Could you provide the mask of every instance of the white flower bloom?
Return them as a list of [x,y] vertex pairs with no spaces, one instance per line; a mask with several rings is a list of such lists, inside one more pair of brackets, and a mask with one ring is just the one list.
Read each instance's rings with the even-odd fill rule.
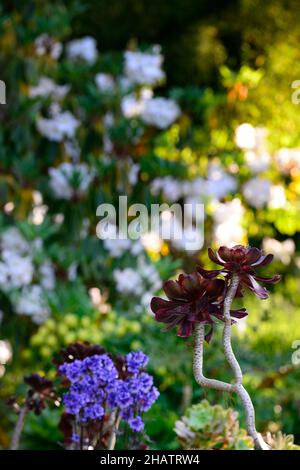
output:
[[47,77],[41,77],[37,85],[38,86],[33,86],[29,88],[29,97],[33,98],[40,97],[46,97],[50,96],[55,99],[59,100],[64,98],[70,89],[70,85],[58,85],[51,79]]
[[30,284],[32,280],[34,272],[34,269],[31,258],[22,256],[15,252],[6,250],[2,252],[2,258],[6,266],[7,284],[4,288],[19,288]]
[[206,192],[208,196],[219,200],[223,198],[227,195],[237,190],[237,183],[235,178],[224,171],[220,166],[216,164],[212,164],[209,168],[208,175],[208,179],[206,183]]
[[275,153],[275,158],[281,171],[286,174],[295,169],[298,171],[300,168],[300,149],[298,148],[293,149],[291,148],[283,148],[279,150]]
[[149,232],[144,234],[143,234],[141,238],[141,242],[144,248],[148,251],[156,253],[159,253],[161,249],[162,245],[163,242],[158,233],[154,232]]
[[16,312],[21,315],[31,316],[33,321],[38,324],[42,323],[49,317],[50,313],[49,307],[44,297],[44,293],[42,289],[39,285],[33,285],[23,289],[21,293],[20,297],[16,305]]
[[122,270],[118,269],[113,270],[113,274],[116,284],[116,288],[119,293],[126,294],[133,293],[137,295],[141,295],[143,291],[143,285],[141,277],[139,273],[135,270],[131,268],[126,268]]
[[144,102],[136,97],[137,96],[133,94],[129,94],[129,95],[124,96],[121,101],[121,106],[122,114],[127,118],[132,118],[138,116],[143,112],[144,106]]
[[85,61],[90,64],[94,64],[97,59],[98,54],[96,41],[93,37],[87,36],[86,37],[70,41],[67,45],[67,54],[70,59],[81,59]]
[[177,201],[179,199],[183,196],[183,183],[180,181],[168,176],[169,177],[157,178],[152,181],[151,186],[151,190],[154,195],[158,195],[160,191],[162,191],[166,199],[171,202]]
[[33,224],[38,225],[42,224],[44,220],[48,210],[48,206],[44,205],[39,205],[34,207],[30,215],[29,214],[29,219]]
[[153,297],[153,292],[145,292],[142,296],[141,301],[141,305],[151,313],[150,310],[150,304]]
[[149,125],[152,125],[161,129],[166,129],[179,117],[181,112],[179,107],[174,100],[159,97],[157,98],[153,98],[145,101],[144,105],[144,109],[141,115],[144,122]]
[[55,285],[55,275],[53,267],[51,263],[49,262],[45,262],[40,266],[39,270],[41,278],[40,282],[42,287],[47,290],[51,290],[54,289]]
[[231,247],[242,243],[245,237],[245,232],[242,226],[244,211],[240,200],[236,198],[229,202],[223,203],[215,203],[214,210],[212,215],[214,222],[214,227],[213,232],[215,241],[219,245],[223,245]]
[[125,74],[131,82],[141,85],[149,85],[153,86],[165,79],[165,74],[162,69],[163,56],[158,53],[148,53],[127,51],[124,53],[125,67]]
[[144,282],[144,286],[148,286],[148,291],[150,290],[153,292],[161,288],[161,284],[162,284],[160,277],[154,265],[150,264],[145,261],[144,257],[139,258],[138,267],[138,271],[140,275]]
[[256,146],[256,131],[254,127],[250,124],[248,123],[244,123],[240,125],[236,128],[235,135],[235,142],[238,147],[244,149],[254,149]]
[[140,116],[143,112],[145,108],[145,103],[152,98],[153,91],[148,88],[143,88],[139,94],[133,93],[124,96],[121,101],[121,110],[124,117],[129,118]]
[[274,256],[274,258],[280,260],[284,264],[289,264],[295,252],[295,242],[291,239],[286,239],[285,241],[281,242],[275,239],[266,237],[263,241],[263,248],[265,252],[272,253]]
[[254,128],[251,124],[247,123],[243,123],[236,128],[235,135],[235,142],[238,147],[247,150],[253,150],[255,149],[259,151],[264,151],[266,146],[266,142],[267,130],[264,128],[258,127]]
[[247,166],[253,173],[260,173],[268,169],[269,165],[270,165],[271,157],[269,153],[265,152],[261,152],[250,150],[249,150],[245,152],[245,158]]
[[118,238],[118,228],[113,223],[108,223],[105,228],[105,238],[103,241],[105,249],[109,252],[110,256],[114,258],[118,258],[122,256],[127,252],[130,252],[133,256],[137,256],[143,249],[142,245],[139,240],[135,242],[129,239],[122,239]]
[[179,233],[181,233],[180,237],[175,237],[171,239],[171,243],[176,249],[184,251],[188,251],[191,253],[195,253],[200,250],[203,245],[204,240],[203,239],[203,233],[196,228],[192,225],[182,228]]
[[268,203],[268,207],[272,209],[276,209],[285,207],[287,201],[286,197],[285,188],[281,185],[273,185],[270,190],[270,195]]
[[111,75],[104,73],[98,73],[95,77],[95,81],[98,88],[101,92],[109,92],[113,91],[115,87],[115,83],[113,78]]
[[194,198],[198,198],[202,200],[207,194],[207,182],[204,178],[198,177],[191,181],[183,181],[182,184],[182,195],[188,198],[189,197]]
[[6,264],[0,261],[0,287],[4,289],[7,287],[8,283],[8,269]]
[[76,262],[74,262],[69,266],[68,270],[67,275],[68,273],[68,280],[72,281],[76,280],[77,276],[77,270],[78,266]]
[[43,34],[36,38],[35,43],[35,48],[37,55],[41,56],[47,54],[49,54],[53,59],[57,60],[60,56],[63,48],[61,43],[52,38],[47,34]]
[[80,123],[74,116],[70,111],[66,111],[64,112],[59,112],[54,115],[50,118],[39,117],[37,121],[37,128],[41,135],[47,138],[51,141],[59,142],[66,138],[72,139],[73,138]]
[[64,141],[64,147],[66,154],[68,154],[74,163],[79,161],[80,153],[81,152],[80,147],[76,139],[72,139],[70,140]]
[[261,208],[265,206],[269,202],[270,198],[271,190],[271,184],[269,180],[257,177],[254,177],[244,184],[242,192],[245,198],[249,204],[253,207],[257,208]]
[[10,342],[7,340],[0,340],[0,364],[3,365],[4,365],[12,359],[12,348]]
[[94,178],[95,174],[85,163],[79,164],[74,164],[65,162],[58,167],[49,169],[50,180],[49,184],[54,193],[57,198],[65,199],[69,200],[76,195],[81,196],[86,194],[91,183]]
[[136,185],[136,184],[138,180],[138,175],[140,170],[140,166],[141,165],[132,163],[128,173],[128,179],[129,183],[133,186]]
[[15,252],[21,254],[27,254],[30,250],[30,246],[21,233],[16,227],[10,227],[4,231],[1,237],[1,246],[2,250],[7,251]]
[[114,258],[118,258],[122,256],[124,253],[129,251],[131,246],[131,241],[127,239],[105,239],[103,243],[106,250],[109,251],[110,256]]

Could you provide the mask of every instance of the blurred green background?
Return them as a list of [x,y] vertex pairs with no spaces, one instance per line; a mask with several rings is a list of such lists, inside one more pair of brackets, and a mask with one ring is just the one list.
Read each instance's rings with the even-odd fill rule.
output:
[[[243,0],[237,1],[158,0],[30,1],[14,1],[0,2],[0,79],[6,82],[7,106],[0,106],[0,142],[1,262],[5,262],[3,237],[9,228],[16,227],[30,247],[34,272],[30,283],[41,286],[41,266],[47,263],[52,265],[55,287],[43,287],[43,300],[47,300],[47,319],[39,325],[17,307],[25,292],[18,286],[8,289],[0,278],[0,340],[9,342],[13,355],[1,365],[0,392],[0,447],[7,448],[15,418],[5,403],[9,396],[23,393],[22,375],[35,371],[55,376],[51,358],[59,348],[77,340],[86,340],[104,345],[111,352],[127,353],[131,349],[143,349],[150,357],[150,367],[161,393],[160,398],[145,419],[152,448],[171,449],[179,447],[174,430],[175,423],[190,405],[204,399],[240,410],[242,428],[245,420],[236,397],[200,390],[192,379],[191,342],[160,331],[139,294],[122,295],[116,286],[115,270],[128,268],[143,271],[136,257],[128,248],[117,258],[95,236],[97,204],[106,201],[116,203],[119,194],[128,194],[130,201],[147,203],[169,201],[162,190],[158,195],[150,192],[154,179],[169,177],[188,185],[197,178],[209,179],[211,163],[235,179],[236,187],[215,198],[206,197],[205,244],[201,251],[192,254],[166,243],[156,249],[149,245],[143,247],[146,264],[153,267],[161,280],[174,277],[179,270],[192,271],[197,263],[207,264],[206,246],[217,246],[227,237],[275,252],[275,261],[269,272],[283,274],[283,281],[272,289],[271,298],[261,303],[247,295],[245,304],[250,314],[247,321],[234,329],[234,347],[245,374],[245,386],[253,397],[259,431],[294,433],[296,442],[300,443],[300,368],[292,364],[293,342],[300,339],[300,218],[300,108],[291,102],[292,83],[300,78],[300,3],[295,0]],[[160,44],[167,79],[156,87],[155,93],[178,101],[181,117],[165,129],[153,129],[135,117],[121,116],[120,103],[126,94],[123,89],[105,93],[95,87],[95,73],[109,73],[116,81],[123,71],[123,51],[139,49],[146,51],[154,44]],[[37,131],[36,122],[52,108],[53,96],[30,97],[30,88],[37,86],[40,76],[50,77],[57,83],[70,85],[71,90],[59,103],[64,110],[70,110],[81,123],[75,138],[81,154],[78,161],[86,163],[96,176],[88,191],[74,198],[57,197],[49,182],[49,170],[73,159],[63,141],[56,142]],[[64,45],[76,38],[91,36],[96,39],[99,55],[95,63],[71,62],[63,51],[61,58],[53,58],[48,51],[40,55],[36,53],[36,39],[45,33]],[[30,416],[26,424],[21,447],[35,449],[58,448],[61,437],[57,429],[59,410],[46,410],[41,417]],[[221,328],[218,324],[212,344],[205,348],[206,376],[229,380],[230,372],[225,368],[220,346]],[[266,141],[250,155],[237,141],[235,129],[243,123],[249,123],[253,129],[266,129]],[[279,197],[258,205],[254,202],[266,186],[254,186],[249,197],[243,187],[255,177],[278,189]],[[218,219],[217,208],[228,212],[228,219],[240,206],[242,211],[231,222],[234,234]],[[249,160],[268,154],[268,165],[261,170],[252,170]],[[125,178],[134,163],[138,165],[139,176],[133,184]],[[115,116],[108,133],[113,149],[105,150],[108,114]],[[160,290],[145,285],[143,290],[151,296]],[[141,86],[129,91],[140,97]],[[42,206],[46,206],[44,216],[39,216]],[[231,201],[238,201],[234,210]]]

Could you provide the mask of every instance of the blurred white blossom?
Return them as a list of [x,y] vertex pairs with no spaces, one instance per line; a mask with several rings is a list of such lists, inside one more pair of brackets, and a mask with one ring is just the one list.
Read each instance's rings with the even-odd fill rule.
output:
[[42,135],[51,141],[59,142],[66,138],[72,139],[73,138],[80,123],[74,116],[71,112],[67,111],[58,111],[49,118],[39,117],[37,120],[37,128],[41,135]]
[[28,93],[31,98],[42,97],[47,97],[51,96],[54,99],[63,99],[70,90],[70,85],[58,85],[51,79],[47,77],[41,76],[38,83],[36,86],[31,86]]
[[40,282],[41,282],[41,286],[47,290],[51,290],[54,289],[55,285],[55,275],[53,265],[49,262],[45,262],[39,267],[39,271],[41,279]]
[[37,37],[35,41],[35,48],[37,55],[41,56],[46,55],[50,55],[53,59],[57,60],[60,56],[62,52],[63,47],[61,43],[57,41],[46,33],[44,33]]
[[214,198],[219,200],[223,198],[227,195],[236,191],[237,187],[237,183],[235,177],[225,172],[221,166],[217,164],[210,164],[208,172],[208,178],[206,182],[205,189],[207,196]]
[[1,250],[6,251],[16,252],[20,254],[25,254],[29,252],[30,246],[21,233],[16,227],[10,227],[3,232],[1,236]]
[[116,269],[112,272],[116,283],[116,287],[117,291],[123,294],[133,293],[137,295],[141,295],[143,291],[143,285],[141,277],[139,273],[135,270],[131,268],[126,268],[122,270],[120,269]]
[[121,106],[122,114],[127,118],[131,118],[139,116],[142,114],[145,108],[145,103],[150,100],[153,94],[152,90],[148,88],[142,88],[139,93],[132,93],[124,96],[121,101]]
[[268,169],[269,166],[271,161],[271,157],[269,153],[265,151],[257,151],[249,150],[245,152],[245,156],[246,164],[250,170],[254,173],[260,173]]
[[16,312],[21,315],[30,316],[33,322],[39,324],[43,323],[50,315],[50,310],[48,305],[45,299],[45,295],[43,289],[38,285],[33,285],[24,288],[21,292],[20,296],[16,304]]
[[271,193],[271,184],[269,180],[258,177],[254,177],[246,182],[243,187],[242,192],[249,205],[258,209],[264,207],[269,202]]
[[3,365],[4,365],[9,362],[12,358],[12,348],[10,342],[7,340],[0,340],[0,364]]
[[95,77],[95,81],[98,88],[101,92],[109,92],[113,91],[115,87],[115,83],[113,78],[110,74],[102,73],[98,73]]
[[263,239],[263,251],[274,254],[274,258],[279,260],[286,265],[290,263],[295,252],[295,244],[293,239],[287,239],[281,242],[273,238],[267,237]]
[[57,198],[70,200],[73,196],[82,196],[86,194],[95,175],[94,171],[89,168],[85,163],[77,164],[65,162],[56,168],[49,168],[50,181],[49,184],[54,194]]
[[281,171],[285,174],[287,174],[292,171],[295,170],[299,171],[300,167],[300,148],[283,148],[278,150],[275,154],[275,159],[277,163],[280,170]]
[[[18,253],[10,251],[2,251],[2,259],[5,265],[6,273],[6,283],[2,284],[2,288],[9,288],[7,289],[15,288],[19,288],[30,284],[34,273],[34,269],[32,261],[29,256],[20,256]],[[2,274],[3,277],[3,271]]]
[[212,215],[214,222],[214,226],[213,231],[214,239],[218,245],[225,245],[231,247],[237,244],[243,243],[245,236],[245,231],[242,225],[244,213],[244,209],[239,199],[235,197],[232,201],[224,203],[215,203]]
[[179,117],[181,113],[180,109],[178,105],[174,100],[160,97],[156,97],[145,101],[144,105],[144,109],[141,115],[141,117],[146,124],[154,126],[160,129],[166,129]]
[[161,67],[163,62],[163,56],[159,52],[154,51],[151,53],[136,52],[130,51],[126,51],[124,54],[124,62],[125,60],[124,68],[125,74],[131,82],[136,84],[143,85],[155,85],[165,79],[165,74]]
[[144,248],[139,240],[135,241],[128,239],[124,239],[118,238],[118,229],[115,224],[110,223],[106,225],[105,231],[106,237],[103,242],[105,248],[109,253],[111,257],[115,258],[119,258],[126,253],[130,253],[134,256],[139,255]]
[[273,185],[270,190],[270,195],[268,203],[268,207],[272,209],[274,209],[283,208],[286,204],[287,200],[286,197],[285,188],[281,185]]
[[80,39],[75,39],[71,41],[67,44],[67,54],[68,58],[73,59],[81,59],[85,61],[90,64],[94,64],[97,59],[98,54],[96,41],[93,37],[87,36]]

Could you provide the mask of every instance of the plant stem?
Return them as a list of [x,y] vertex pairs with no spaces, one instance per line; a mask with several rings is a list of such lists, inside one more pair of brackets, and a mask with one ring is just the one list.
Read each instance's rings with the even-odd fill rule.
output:
[[205,388],[209,388],[214,389],[221,391],[229,392],[233,391],[233,386],[230,384],[219,380],[211,379],[206,378],[203,374],[203,350],[205,335],[205,325],[201,323],[195,324],[194,347],[194,359],[193,366],[194,376],[197,383],[201,386]]
[[225,356],[235,376],[235,381],[233,384],[213,379],[206,378],[203,374],[203,354],[205,335],[205,325],[200,323],[195,325],[194,338],[194,354],[193,369],[196,382],[202,387],[228,392],[236,392],[240,398],[245,411],[247,431],[254,441],[256,448],[262,450],[269,450],[270,448],[264,441],[261,435],[256,431],[255,422],[255,413],[252,401],[248,393],[242,384],[243,377],[241,369],[233,351],[231,343],[231,330],[232,320],[230,314],[230,310],[232,302],[235,296],[239,281],[238,277],[233,275],[230,286],[224,300],[224,315],[225,323],[223,333],[223,343]]
[[111,433],[108,442],[107,450],[114,450],[116,443],[116,434],[119,427],[120,422],[121,418],[118,415],[115,421],[112,426]]
[[236,293],[239,281],[238,277],[234,275],[231,282],[230,286],[224,300],[224,304],[223,311],[225,322],[223,333],[223,339],[224,353],[227,360],[230,366],[233,371],[235,376],[235,380],[236,384],[241,384],[243,377],[241,369],[239,364],[235,356],[232,348],[231,339],[231,331],[232,321],[231,317],[230,312],[231,305]]
[[233,351],[231,341],[231,330],[232,322],[230,314],[230,310],[232,302],[236,294],[239,282],[239,279],[237,275],[233,275],[229,288],[224,300],[224,308],[223,310],[225,321],[223,333],[223,343],[225,356],[233,372],[235,377],[234,390],[240,398],[244,408],[246,420],[246,427],[249,434],[253,439],[256,447],[261,450],[269,450],[269,446],[264,441],[261,436],[257,431],[255,425],[255,410],[250,396],[242,384],[243,378],[242,371]]
[[21,433],[23,428],[26,417],[29,411],[29,410],[26,404],[20,409],[20,410],[13,434],[10,449],[13,450],[18,450],[19,446]]

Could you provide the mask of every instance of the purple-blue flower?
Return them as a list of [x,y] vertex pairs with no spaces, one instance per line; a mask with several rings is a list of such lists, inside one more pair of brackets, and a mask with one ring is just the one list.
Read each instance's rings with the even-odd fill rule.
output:
[[138,372],[148,364],[149,359],[143,352],[139,351],[140,352],[132,352],[126,355],[126,360],[127,370],[132,373],[134,373],[134,374]]
[[128,420],[128,423],[131,429],[136,432],[140,432],[143,431],[144,427],[144,423],[139,415],[134,418],[132,418]]
[[157,389],[153,385],[153,377],[143,370],[148,361],[148,357],[142,352],[131,352],[124,358],[125,370],[120,370],[114,363],[111,357],[106,354],[97,354],[81,359],[77,359],[72,362],[64,363],[59,366],[59,373],[67,378],[70,382],[69,389],[63,396],[63,402],[67,413],[74,416],[77,423],[86,425],[90,422],[101,422],[105,415],[109,415],[113,412],[127,422],[133,431],[140,432],[144,429],[144,424],[139,414],[148,410],[159,396]]

